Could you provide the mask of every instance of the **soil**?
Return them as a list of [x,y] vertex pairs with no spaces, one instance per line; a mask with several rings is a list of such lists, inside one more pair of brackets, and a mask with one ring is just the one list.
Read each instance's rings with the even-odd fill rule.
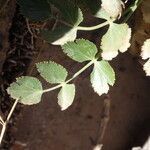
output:
[[[111,62],[111,63],[116,73],[116,81],[115,86],[110,88],[109,95],[99,97],[93,90],[89,81],[90,68],[73,81],[76,85],[76,96],[73,105],[63,113],[57,103],[57,95],[58,91],[54,91],[46,94],[42,97],[42,101],[38,105],[30,106],[24,106],[19,104],[11,120],[6,133],[1,150],[80,150],[92,150],[96,143],[99,141],[104,145],[102,150],[130,150],[135,146],[143,145],[150,133],[150,94],[149,90],[150,86],[150,82],[149,77],[146,77],[138,58],[132,55],[128,52],[121,54]],[[4,116],[6,116],[12,104],[12,102],[6,93],[4,89],[19,76],[31,73],[33,67],[35,62],[39,62],[43,60],[52,60],[65,66],[72,76],[83,64],[76,63],[63,54],[59,46],[53,46],[44,42],[40,39],[36,39],[34,42],[35,48],[32,47],[31,36],[26,25],[26,21],[17,10],[15,13],[12,21],[12,16],[9,21],[12,22],[11,27],[6,32],[9,36],[6,41],[9,39],[6,56],[2,65],[2,70],[3,74],[1,76],[2,80],[1,87],[2,98],[1,103],[1,111]],[[99,37],[103,34],[98,31],[86,33],[80,32],[78,37],[84,37],[96,43],[99,43]],[[39,78],[43,83],[44,87],[50,86],[40,77],[34,68],[31,75]],[[99,134],[102,134],[103,124],[108,122],[104,136],[99,139]],[[92,20],[88,20],[87,25],[94,24],[97,23]],[[132,52],[136,49],[134,46],[134,50]]]

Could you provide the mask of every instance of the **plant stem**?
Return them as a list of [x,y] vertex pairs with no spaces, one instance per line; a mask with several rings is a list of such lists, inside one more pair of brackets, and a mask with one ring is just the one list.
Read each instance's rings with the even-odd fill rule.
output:
[[68,83],[78,76],[89,67],[95,62],[93,61],[91,61],[87,64],[81,69],[73,75],[74,76],[65,82]]
[[[67,84],[68,83],[78,76],[89,67],[93,64],[95,60],[91,61],[82,68],[77,72],[69,79],[65,82]],[[43,90],[43,93],[49,92],[57,89],[63,86],[61,85],[63,84],[60,84],[58,85],[48,89]]]
[[134,1],[136,2],[130,6],[126,11],[124,14],[125,15],[128,13],[127,17],[123,20],[123,22],[127,22],[129,19],[133,14],[138,7],[141,3],[143,0],[138,0],[138,2]]
[[89,27],[85,27],[79,26],[76,28],[79,30],[83,30],[81,31],[85,30],[83,31],[89,31],[96,30],[105,26],[109,24],[111,22],[108,21],[106,21],[102,23],[94,26]]
[[14,109],[15,109],[17,104],[19,100],[18,99],[16,100],[15,101],[8,115],[6,120],[3,124],[3,125],[0,136],[0,145],[1,145],[3,137],[4,137],[4,135],[6,128],[11,116],[12,116],[13,111],[14,113]]
[[49,92],[59,88],[63,85],[60,84],[58,85],[48,89],[43,90],[43,93]]
[[[77,26],[77,30],[88,31],[96,30],[105,26],[109,24],[110,21],[106,21],[102,23],[94,26],[88,27],[81,26]],[[73,28],[74,26],[69,23],[66,22],[66,21],[56,18],[58,17],[52,16],[52,18],[57,20],[61,23],[69,27]],[[112,21],[113,21],[113,20],[112,19]]]
[[4,123],[4,121],[0,115],[0,124],[3,125]]

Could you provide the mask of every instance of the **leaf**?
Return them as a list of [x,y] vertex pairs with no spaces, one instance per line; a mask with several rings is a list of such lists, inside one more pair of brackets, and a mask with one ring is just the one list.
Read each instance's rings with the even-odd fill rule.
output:
[[103,146],[102,144],[99,144],[95,146],[93,150],[101,150]]
[[7,91],[13,99],[18,99],[20,103],[27,105],[31,105],[39,103],[41,100],[42,93],[43,91],[41,83],[37,78],[26,76],[22,76],[24,77],[17,78],[16,81],[11,84],[10,83],[10,87],[8,87]]
[[72,28],[63,26],[61,28],[57,28],[53,31],[47,30],[41,30],[41,33],[44,39],[48,42],[54,45],[64,45],[66,42],[70,41],[74,41],[76,39],[77,33],[77,29],[76,27]]
[[107,20],[112,21],[112,19],[110,15],[109,16],[109,12],[108,14],[102,7],[95,15],[95,17]]
[[66,21],[72,25],[74,26],[78,26],[83,20],[83,15],[81,9],[76,5],[72,2],[68,0],[61,0],[61,3],[60,0],[47,0],[57,8],[59,9],[62,14],[62,15],[65,20]]
[[62,66],[54,62],[50,61],[44,61],[46,62],[41,62],[36,64],[37,69],[41,76],[48,82],[54,84],[61,83],[65,81],[68,74],[67,70]]
[[146,142],[145,142],[143,147],[135,147],[131,149],[133,150],[149,150],[150,144],[150,138],[149,136]]
[[41,30],[41,33],[44,39],[50,43],[54,45],[63,45],[69,41],[74,41],[76,39],[77,35],[77,27],[83,20],[83,16],[82,12],[79,7],[78,7],[71,2],[72,1],[66,0],[62,0],[60,4],[60,1],[58,0],[49,0],[50,3],[54,5],[54,6],[60,10],[63,16],[63,17],[69,26],[65,26],[57,27],[54,31],[46,30]]
[[134,12],[137,8],[140,1],[139,0],[135,0],[131,6],[130,7],[130,11]]
[[120,0],[102,0],[102,2],[101,6],[111,17],[116,18],[121,15],[122,11],[122,6],[124,6],[124,3]]
[[103,59],[108,60],[112,60],[112,58],[116,57],[118,54],[118,50],[123,53],[124,52],[129,48],[130,44],[129,42],[131,37],[131,30],[128,26],[128,25],[124,23],[125,24],[121,24],[111,23],[109,28],[105,35],[102,38],[101,43],[102,55]]
[[96,56],[97,50],[96,45],[89,41],[84,39],[78,39],[74,42],[69,42],[65,44],[62,46],[63,52],[67,54],[70,58],[76,61],[81,62],[87,61],[95,59],[95,54]]
[[143,60],[144,58],[144,60],[149,58],[149,60],[144,64],[143,69],[146,73],[146,76],[150,76],[150,39],[147,39],[144,43],[142,47],[142,49],[141,56]]
[[60,106],[62,111],[63,110],[64,110],[68,108],[73,102],[75,95],[75,85],[73,84],[64,84],[61,89],[58,95],[58,103]]
[[142,59],[146,59],[150,58],[150,38],[145,41],[143,47],[142,45],[142,50],[141,55]]
[[108,92],[109,88],[109,85],[113,86],[115,81],[115,74],[113,69],[109,64],[107,61],[101,60],[103,61],[95,61],[93,70],[91,74],[91,80],[92,86],[95,92],[98,93],[99,96],[103,94]]
[[19,6],[20,4],[21,13],[26,17],[34,21],[43,21],[51,17],[51,10],[49,4],[48,5],[47,0],[18,0]]

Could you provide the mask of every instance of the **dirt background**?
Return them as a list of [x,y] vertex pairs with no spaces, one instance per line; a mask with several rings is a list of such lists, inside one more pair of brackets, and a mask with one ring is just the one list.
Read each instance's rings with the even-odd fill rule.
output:
[[[10,121],[15,123],[8,129],[9,133],[6,134],[2,150],[55,150],[93,150],[94,145],[99,134],[101,125],[103,120],[103,115],[104,104],[106,97],[104,96],[99,97],[93,90],[89,81],[89,75],[91,71],[90,67],[86,72],[82,73],[78,78],[73,81],[76,85],[76,96],[73,105],[65,111],[61,112],[57,102],[57,95],[58,91],[54,91],[46,94],[42,97],[42,102],[37,105],[31,106],[24,106],[20,105],[17,109],[16,116]],[[133,31],[132,46],[130,51],[120,55],[111,62],[111,63],[116,73],[116,81],[115,86],[110,89],[109,93],[110,97],[109,101],[110,105],[110,112],[109,121],[103,138],[101,141],[104,146],[102,150],[131,150],[131,147],[143,145],[149,136],[150,130],[150,91],[149,93],[150,85],[150,81],[148,76],[147,78],[142,70],[141,62],[137,56],[142,38],[143,42],[145,38],[149,37],[149,25],[142,20],[142,13],[140,8],[129,25],[133,27]],[[64,55],[60,47],[50,45],[38,39],[35,42],[35,51],[41,52],[38,58],[37,62],[44,60],[52,60],[65,66],[69,71],[72,76],[83,64],[76,63]],[[85,33],[86,32],[80,32],[77,37],[84,37],[96,43],[99,43],[99,37],[103,34],[98,29],[97,31]],[[28,74],[32,68],[38,54],[36,52],[31,59],[33,60],[30,64],[26,64],[23,69],[28,66]],[[5,51],[7,60],[10,60],[10,56],[8,52],[10,49],[8,45]],[[86,25],[96,24],[97,21],[89,19]],[[7,63],[3,66],[3,70],[7,71],[6,77],[16,66],[9,72],[6,68]],[[7,146],[9,139],[5,140],[8,136],[13,140],[11,144]],[[20,75],[17,70],[12,72],[16,77]],[[34,70],[32,76],[38,77],[36,70]],[[43,82],[44,87],[48,87],[47,83],[39,77]],[[20,19],[23,25],[27,24],[24,19]],[[26,46],[27,51],[31,51],[32,47]],[[14,6],[15,0],[14,3],[10,4],[8,8]],[[146,34],[139,35],[139,32],[146,32]],[[10,32],[9,28],[5,31],[7,34]],[[30,41],[28,38],[25,38],[26,43]],[[7,114],[7,112],[2,109],[2,113]],[[2,76],[2,81],[7,79]],[[8,42],[8,36],[4,40]],[[21,34],[24,31],[22,26]],[[12,17],[8,19],[11,22]],[[16,19],[13,19],[13,25],[14,23]],[[22,61],[21,57],[18,61]],[[30,60],[26,59],[25,62]],[[9,36],[10,37],[15,38],[13,36]],[[11,79],[10,82],[15,79]],[[14,48],[19,49],[20,47]]]

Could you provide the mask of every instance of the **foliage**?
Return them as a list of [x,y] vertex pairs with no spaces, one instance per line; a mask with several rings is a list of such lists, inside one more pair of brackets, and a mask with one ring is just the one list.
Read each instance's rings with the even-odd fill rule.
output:
[[[73,75],[71,78],[67,79],[68,75],[68,71],[62,66],[52,61],[47,61],[41,62],[36,64],[37,70],[41,76],[50,84],[55,85],[47,89],[43,89],[42,84],[36,77],[24,76],[18,78],[8,87],[7,92],[12,98],[16,100],[10,111],[5,122],[1,116],[0,118],[0,122],[3,126],[2,131],[0,137],[0,144],[5,132],[6,126],[18,102],[27,105],[31,105],[39,103],[43,94],[51,91],[60,88],[57,98],[58,98],[58,103],[62,110],[66,110],[72,104],[75,97],[75,93],[76,89],[74,84],[70,82],[84,71],[89,67],[93,67],[90,75],[91,86],[98,95],[107,94],[109,90],[109,85],[113,86],[115,82],[115,73],[113,69],[110,65],[108,61],[111,60],[117,56],[119,51],[123,53],[130,47],[131,30],[126,22],[131,16],[138,6],[142,0],[137,0],[123,13],[122,13],[124,7],[125,7],[124,3],[120,0],[98,0],[80,0],[80,8],[76,3],[78,0],[58,0],[18,0],[18,4],[20,5],[20,12],[27,18],[32,22],[44,23],[38,30],[43,39],[48,42],[54,45],[61,45],[64,53],[73,60],[79,63],[87,62],[87,64]],[[106,32],[102,37],[99,44],[101,49],[97,49],[96,45],[88,40],[82,39],[76,39],[78,31],[90,31],[99,29],[105,26],[109,26]],[[87,27],[81,26],[81,23],[85,21],[83,8],[81,7],[89,9],[94,17],[100,18],[103,22],[97,25],[91,27]],[[149,58],[149,49],[150,47],[149,40],[147,40],[142,48],[142,54],[143,59]],[[144,69],[149,76],[150,74],[150,58],[144,66]],[[53,28],[50,28],[48,23],[49,23],[51,19],[55,21]],[[125,20],[121,23],[117,20],[121,18],[122,14]],[[101,145],[97,145],[94,149],[101,149]]]
[[72,59],[81,63],[85,61],[90,61],[87,65],[77,72],[73,77],[68,80],[66,80],[68,73],[66,69],[62,66],[56,63],[51,61],[47,61],[41,62],[36,64],[37,69],[40,74],[45,80],[51,84],[59,84],[54,87],[48,89],[42,90],[42,87],[40,82],[37,78],[29,77],[29,76],[18,78],[16,82],[12,83],[8,89],[7,90],[11,97],[15,99],[19,99],[19,103],[30,105],[35,104],[41,101],[41,95],[46,92],[48,92],[54,89],[61,88],[59,93],[58,96],[58,103],[60,106],[62,110],[64,110],[68,108],[73,102],[75,95],[75,85],[73,84],[67,84],[71,81],[77,76],[81,73],[87,68],[93,64],[95,65],[91,74],[91,81],[94,91],[101,95],[108,92],[109,88],[108,84],[112,86],[113,86],[115,79],[115,74],[112,68],[107,61],[101,60],[100,62],[96,57],[96,55],[98,51],[95,44],[87,40],[82,39],[78,39],[74,42],[69,42],[65,44],[62,47],[65,54],[66,52],[68,56]]
[[[129,48],[130,44],[131,32],[131,28],[125,23],[119,23],[115,22],[121,15],[123,10],[124,4],[121,0],[102,0],[102,3],[100,4],[99,0],[96,0],[94,4],[92,0],[84,0],[80,1],[81,5],[80,6],[81,8],[73,1],[69,0],[61,0],[61,4],[59,0],[36,0],[26,1],[20,0],[19,3],[22,14],[33,21],[43,21],[47,19],[56,19],[61,25],[56,27],[51,30],[48,28],[40,29],[40,32],[43,38],[48,42],[55,45],[61,45],[64,53],[69,57],[75,61],[80,62],[78,63],[89,62],[69,79],[67,80],[68,73],[66,69],[62,66],[56,63],[51,61],[47,61],[41,62],[36,64],[37,70],[44,79],[50,84],[56,84],[56,86],[43,90],[41,83],[37,78],[29,77],[21,77],[16,80],[16,82],[12,83],[7,90],[11,97],[15,99],[19,99],[19,102],[25,104],[30,105],[35,104],[41,101],[42,94],[56,89],[60,88],[58,95],[58,103],[63,111],[64,110],[67,109],[73,102],[75,95],[75,85],[69,83],[76,77],[81,74],[84,70],[93,65],[93,69],[91,73],[90,78],[91,84],[95,92],[99,95],[109,92],[109,85],[113,86],[115,82],[115,73],[113,69],[107,60],[111,60],[117,56],[119,51],[123,53]],[[100,41],[100,49],[97,48],[95,44],[85,39],[76,39],[78,30],[82,30],[86,31],[98,29],[108,24],[108,28],[106,32],[102,37]],[[90,10],[94,16],[105,20],[106,21],[96,26],[90,27],[83,27],[79,25],[84,21],[84,19],[82,10],[81,10],[83,4]],[[137,7],[139,1],[137,0],[132,4],[125,14],[130,10],[134,11]]]

